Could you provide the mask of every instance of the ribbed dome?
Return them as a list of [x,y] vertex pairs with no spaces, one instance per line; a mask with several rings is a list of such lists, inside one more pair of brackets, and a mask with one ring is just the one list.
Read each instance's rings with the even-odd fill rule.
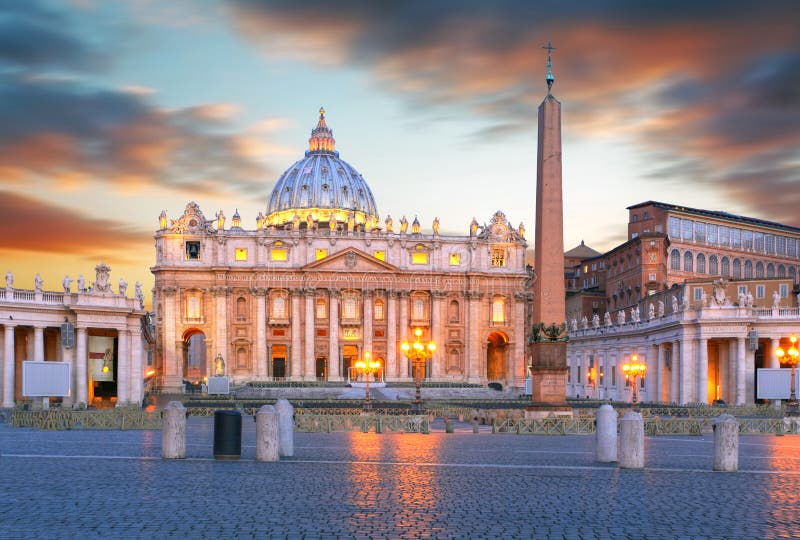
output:
[[320,109],[319,121],[309,140],[309,147],[304,158],[296,162],[281,175],[270,196],[265,221],[266,225],[281,225],[292,222],[297,215],[304,224],[310,215],[315,222],[330,222],[332,216],[337,222],[347,222],[351,220],[356,224],[364,224],[368,231],[378,225],[377,207],[372,193],[361,174],[338,156],[332,131],[325,123],[324,109]]

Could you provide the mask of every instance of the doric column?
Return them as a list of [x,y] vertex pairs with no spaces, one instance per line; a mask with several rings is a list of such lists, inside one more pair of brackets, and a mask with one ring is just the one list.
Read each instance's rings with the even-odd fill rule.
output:
[[[177,291],[177,287],[162,287],[161,292],[163,299],[163,311],[164,331],[162,344],[164,360],[163,367],[163,374],[164,378],[163,383],[166,389],[173,391],[179,390],[182,383],[178,365],[181,360],[176,356],[176,352],[174,344],[176,339],[176,326],[178,315],[176,307]],[[77,361],[85,363],[85,355],[81,361],[80,355]]]
[[680,396],[679,389],[680,367],[681,343],[679,340],[675,340],[672,344],[671,359],[671,373],[670,396],[670,401],[674,403],[679,403]]
[[129,350],[129,334],[127,330],[118,330],[118,350],[117,379],[117,401],[118,405],[123,405],[129,402],[130,367]]
[[664,358],[665,360],[665,343],[659,343],[655,348],[656,359],[654,363],[654,367],[656,371],[655,376],[653,393],[650,395],[652,401],[660,402],[665,401],[664,394],[664,382],[667,374],[666,372]]
[[291,352],[291,373],[290,375],[292,380],[300,380],[302,369],[302,323],[300,309],[300,302],[302,291],[294,288],[291,292]]
[[389,380],[394,380],[398,378],[397,345],[397,326],[398,324],[396,311],[397,293],[392,290],[387,290],[387,337],[386,372],[385,377]]
[[75,397],[75,373],[74,350],[74,343],[72,348],[67,348],[63,346],[63,339],[61,339],[61,358],[63,362],[69,364],[70,368],[69,396],[65,396],[63,399],[63,405],[70,406],[74,403]]
[[708,339],[701,337],[698,341],[698,356],[697,354],[698,363],[697,367],[698,371],[698,375],[697,402],[705,404],[709,403],[708,396]]
[[76,374],[75,403],[86,405],[87,401],[88,380],[87,379],[87,364],[88,360],[87,351],[87,329],[79,326],[76,329],[76,356],[75,360]]
[[[129,401],[134,404],[141,404],[143,397],[143,356],[142,337],[140,328],[137,327],[130,330],[130,348],[131,352],[130,381]],[[139,324],[137,319],[136,324]]]
[[256,342],[255,346],[256,360],[256,376],[261,380],[265,380],[267,376],[267,359],[266,348],[267,342],[266,305],[266,296],[267,292],[265,288],[258,287],[251,290],[256,299]]
[[[400,316],[400,322],[399,326],[400,336],[400,340],[410,340],[409,333],[408,304],[409,294],[408,290],[399,292]],[[408,359],[405,355],[401,353],[399,365],[399,369],[398,378],[401,380],[407,380],[410,378],[409,363]]]
[[315,361],[315,288],[308,288],[304,290],[305,298],[305,329],[304,360],[305,364],[304,373],[304,380],[314,381],[316,376]]
[[369,352],[372,356],[373,352],[373,291],[369,289],[362,290],[363,314],[363,352]]
[[[780,361],[775,354],[776,349],[780,347],[780,340],[773,338],[771,340],[771,350],[770,348],[768,367],[775,369],[780,368]],[[773,400],[773,406],[776,408],[780,408],[781,404],[781,399]]]
[[678,391],[680,404],[688,404],[697,394],[691,392],[692,373],[695,373],[693,369],[694,357],[694,340],[690,338],[685,337],[681,343],[680,358],[680,366],[679,387]]
[[513,373],[512,384],[516,387],[524,387],[527,370],[525,354],[525,346],[527,339],[525,332],[525,303],[528,295],[522,293],[516,293],[514,296],[515,301],[514,306],[514,318],[513,322],[515,339],[512,364],[513,368]]
[[2,406],[5,408],[12,408],[15,404],[14,388],[15,378],[15,338],[14,334],[15,326],[6,323],[4,329],[3,386]]
[[338,317],[339,295],[339,289],[331,289],[329,292],[329,351],[328,368],[329,380],[338,381],[342,380],[340,371],[339,360],[339,322]]
[[44,339],[43,334],[44,326],[34,326],[34,337],[33,360],[40,362],[45,360],[44,355]]
[[480,301],[482,294],[476,291],[471,291],[467,293],[468,303],[468,334],[467,338],[468,348],[468,382],[473,383],[480,383],[483,378],[480,368],[482,359],[481,356],[484,350],[480,341]]
[[741,405],[745,404],[746,398],[746,337],[737,337],[736,370],[736,405]]

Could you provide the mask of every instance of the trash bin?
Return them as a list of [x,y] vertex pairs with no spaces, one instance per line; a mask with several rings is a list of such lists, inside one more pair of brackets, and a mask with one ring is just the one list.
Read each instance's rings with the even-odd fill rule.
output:
[[216,410],[214,417],[214,458],[222,460],[238,460],[241,455],[241,447],[242,417],[240,411],[230,410]]

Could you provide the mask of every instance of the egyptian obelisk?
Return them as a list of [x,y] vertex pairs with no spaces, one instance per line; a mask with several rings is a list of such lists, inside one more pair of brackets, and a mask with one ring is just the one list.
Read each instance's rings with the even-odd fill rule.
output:
[[[533,310],[534,342],[532,346],[532,399],[535,404],[565,405],[567,364],[566,359],[566,334],[559,331],[566,320],[563,251],[562,151],[561,144],[561,104],[552,94],[553,78],[551,56],[553,48],[548,40],[548,58],[546,78],[548,93],[538,109],[538,145],[535,232],[535,270]],[[543,324],[549,331],[536,331],[542,329]]]

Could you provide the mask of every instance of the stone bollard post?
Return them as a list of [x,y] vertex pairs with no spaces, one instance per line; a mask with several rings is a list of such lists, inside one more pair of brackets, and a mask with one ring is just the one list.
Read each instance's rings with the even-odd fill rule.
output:
[[269,405],[263,405],[256,414],[256,461],[279,461],[279,442],[278,425],[279,421],[275,406]]
[[616,462],[618,458],[617,435],[617,424],[618,414],[611,405],[605,404],[600,407],[596,414],[596,431],[595,460],[598,462]]
[[478,434],[479,432],[479,424],[477,418],[473,418],[472,423],[473,433]]
[[714,431],[714,447],[713,470],[731,472],[738,470],[738,449],[739,441],[738,422],[732,415],[726,414],[722,414],[715,420],[713,425]]
[[644,448],[644,426],[643,419],[640,413],[631,411],[626,413],[620,423],[620,441],[619,462],[620,468],[643,468],[645,463]]
[[445,426],[445,433],[451,434],[454,433],[454,429],[452,421],[448,418],[444,418]]
[[186,410],[180,401],[170,401],[162,412],[163,416],[162,431],[162,458],[167,459],[183,459],[186,455]]
[[290,457],[294,455],[294,439],[293,406],[285,399],[278,399],[275,406],[278,417],[279,443],[279,452],[281,456]]

